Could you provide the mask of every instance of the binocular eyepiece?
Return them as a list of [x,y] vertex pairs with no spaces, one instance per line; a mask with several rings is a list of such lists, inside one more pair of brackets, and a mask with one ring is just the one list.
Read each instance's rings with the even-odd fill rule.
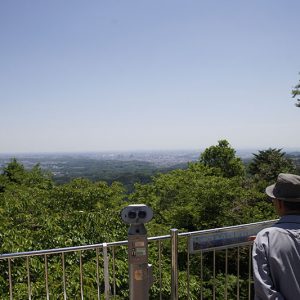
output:
[[144,211],[140,211],[136,212],[134,211],[129,211],[128,216],[129,219],[136,219],[138,217],[140,219],[144,219],[146,217],[147,213]]
[[149,222],[153,217],[153,212],[151,208],[144,204],[134,204],[126,207],[121,211],[121,216],[123,221],[128,224],[143,224]]

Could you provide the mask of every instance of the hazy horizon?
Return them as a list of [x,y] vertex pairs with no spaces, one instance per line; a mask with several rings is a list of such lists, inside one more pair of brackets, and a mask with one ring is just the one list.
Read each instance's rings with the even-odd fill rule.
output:
[[[134,150],[136,149],[128,150],[122,150],[88,151],[73,151],[49,152],[51,151],[45,152],[6,152],[0,153],[0,156],[13,155],[66,155],[70,154],[73,155],[79,154],[77,155],[86,154],[116,154],[121,153],[119,154],[144,153],[181,153],[179,152],[187,153],[202,152],[207,148],[191,149],[186,149],[182,148],[183,149],[142,149]],[[255,147],[251,148],[234,148],[236,153],[245,152],[249,152],[255,151],[266,150],[274,147],[259,148],[261,147]],[[276,148],[277,149],[281,149],[285,152],[294,152],[300,151],[300,147]]]

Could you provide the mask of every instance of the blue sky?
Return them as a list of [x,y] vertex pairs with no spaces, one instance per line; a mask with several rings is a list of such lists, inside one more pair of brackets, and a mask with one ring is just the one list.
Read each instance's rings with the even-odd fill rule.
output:
[[0,153],[14,152],[46,152],[136,150],[202,149],[214,144],[221,139],[227,139],[234,148],[300,148],[299,128],[300,109],[295,107],[290,92],[300,79],[300,54],[299,23],[300,1],[258,0],[249,1],[233,0],[224,1],[204,0],[184,1],[180,0],[123,1],[81,0],[15,1],[0,1]]

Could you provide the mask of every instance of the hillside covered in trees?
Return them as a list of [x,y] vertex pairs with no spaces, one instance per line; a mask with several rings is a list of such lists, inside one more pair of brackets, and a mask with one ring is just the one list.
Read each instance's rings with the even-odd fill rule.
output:
[[[208,148],[200,156],[198,161],[190,163],[185,169],[179,169],[154,175],[148,183],[136,183],[132,192],[128,193],[121,182],[92,181],[84,178],[76,178],[64,184],[56,184],[49,173],[45,172],[37,165],[28,170],[14,158],[4,167],[0,175],[0,252],[6,253],[91,244],[123,240],[127,238],[127,227],[120,219],[119,213],[124,206],[134,203],[143,203],[151,206],[154,212],[154,218],[147,227],[149,236],[167,234],[170,228],[177,228],[181,231],[189,231],[247,223],[275,218],[274,210],[264,193],[265,186],[273,182],[280,172],[298,172],[295,163],[280,149],[270,149],[259,151],[247,165],[237,156],[235,151],[225,139]],[[117,272],[123,272],[127,269],[126,260],[121,255],[117,262]],[[121,299],[126,298],[126,279],[118,281]],[[17,287],[21,300],[26,284],[25,279]],[[3,270],[0,274],[0,283],[7,279],[7,272]],[[0,295],[7,295],[7,288],[0,284]],[[76,286],[70,288],[76,294]],[[198,281],[196,274],[191,280]],[[157,300],[154,290],[152,298]],[[197,290],[195,293],[193,299],[197,299]],[[35,266],[37,273],[40,266]],[[35,292],[38,296],[39,288]]]

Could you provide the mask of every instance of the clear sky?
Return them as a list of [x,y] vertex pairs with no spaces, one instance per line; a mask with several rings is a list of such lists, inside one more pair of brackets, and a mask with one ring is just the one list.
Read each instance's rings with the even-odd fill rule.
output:
[[135,0],[47,0],[1,0],[0,5],[0,153],[14,152],[45,152],[135,150],[202,149],[215,144],[221,139],[227,139],[234,148],[300,148],[300,109],[294,106],[295,99],[291,99],[291,90],[300,78],[299,0],[254,0],[250,1],[236,0]]

